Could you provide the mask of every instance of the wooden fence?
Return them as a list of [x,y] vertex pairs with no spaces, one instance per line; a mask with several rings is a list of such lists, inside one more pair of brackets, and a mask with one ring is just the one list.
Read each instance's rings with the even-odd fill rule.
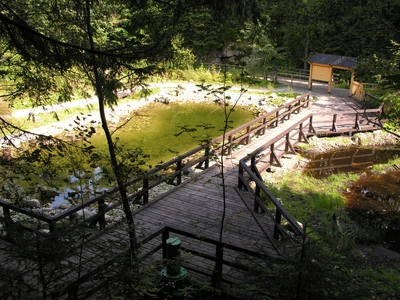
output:
[[[299,97],[272,111],[260,116],[253,120],[225,134],[225,141],[223,136],[218,137],[206,144],[200,146],[156,167],[153,169],[127,181],[128,192],[129,194],[128,199],[133,203],[137,203],[141,200],[143,205],[147,205],[149,198],[149,191],[162,183],[174,183],[176,185],[181,183],[183,174],[193,167],[203,169],[209,168],[210,158],[221,150],[222,142],[224,142],[225,154],[230,154],[237,145],[244,144],[249,144],[253,135],[261,135],[265,133],[266,128],[275,126],[282,120],[290,118],[292,113],[297,112],[301,109],[309,106],[310,94],[308,93]],[[97,213],[83,221],[94,225],[98,223],[100,228],[106,227],[106,220],[105,215],[116,208],[120,208],[123,202],[119,199],[118,188],[113,187],[102,194],[89,199],[78,205],[72,207],[54,216],[49,216],[26,209],[13,204],[5,200],[0,199],[0,205],[2,208],[2,214],[0,213],[0,222],[2,222],[5,235],[7,235],[7,231],[10,226],[18,222],[12,216],[17,213],[31,219],[32,223],[36,223],[35,228],[29,225],[25,227],[23,223],[18,224],[29,230],[38,230],[47,229],[51,232],[56,230],[57,224],[61,222],[68,223],[71,218],[79,211],[81,211],[90,206],[97,206]]]
[[[294,147],[301,141],[307,141],[307,136],[309,132],[313,130],[311,123],[312,121],[312,115],[307,115],[289,128],[283,131],[278,135],[248,155],[239,162],[239,174],[238,185],[239,189],[245,189],[250,192],[254,197],[254,211],[257,212],[261,211],[272,216],[275,221],[273,236],[277,240],[288,231],[282,227],[282,218],[284,218],[294,233],[302,237],[306,234],[303,229],[284,207],[280,201],[272,194],[264,184],[260,173],[274,164],[281,165],[279,158],[285,154],[290,152],[295,153]],[[272,212],[264,205],[264,200],[274,208]]]
[[[222,282],[230,284],[234,283],[230,277],[222,274],[227,274],[232,273],[232,269],[245,272],[249,270],[249,265],[241,263],[237,258],[242,257],[250,258],[250,260],[267,258],[268,256],[265,254],[241,247],[235,246],[229,243],[221,242],[218,240],[199,235],[189,230],[170,226],[162,226],[148,235],[143,239],[138,242],[145,251],[139,251],[139,255],[140,261],[145,261],[145,259],[155,254],[162,253],[159,258],[163,260],[167,258],[167,239],[172,235],[181,239],[181,248],[182,252],[190,253],[191,258],[190,261],[183,260],[182,265],[185,269],[201,275],[207,278],[211,278],[211,282],[215,288],[215,285]],[[96,275],[110,267],[125,255],[129,254],[126,252],[110,258],[98,267],[82,275],[78,280],[71,282],[66,286],[60,287],[56,287],[52,295],[58,298],[63,296],[68,295],[68,299],[75,299],[79,287],[92,280]],[[215,267],[209,270],[201,270],[192,265],[191,261],[195,260],[194,257],[199,257],[204,260],[214,263]],[[90,294],[91,290],[96,291],[103,289],[104,282],[100,281],[100,285],[90,285],[85,287],[85,293]],[[190,245],[192,241],[198,241],[208,246],[194,249]],[[224,272],[225,267],[229,269],[229,272]]]
[[309,135],[331,135],[335,133],[339,134],[344,133],[350,133],[364,131],[370,131],[378,129],[382,127],[381,121],[383,116],[384,110],[384,102],[376,109],[367,109],[355,110],[351,112],[338,114],[333,114],[330,120],[327,118],[317,123],[311,119],[311,124],[314,129]]

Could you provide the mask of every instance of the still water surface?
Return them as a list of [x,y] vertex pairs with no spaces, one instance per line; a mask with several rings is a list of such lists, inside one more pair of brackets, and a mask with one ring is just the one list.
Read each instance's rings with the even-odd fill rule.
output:
[[375,148],[365,149],[358,149],[354,148],[341,151],[330,152],[316,155],[311,157],[311,161],[308,165],[305,172],[316,178],[323,178],[333,174],[350,172],[363,173],[357,181],[353,182],[344,194],[346,201],[346,207],[353,220],[355,220],[362,226],[369,226],[379,229],[382,233],[384,242],[394,249],[400,252],[400,166],[394,165],[392,169],[382,174],[372,173],[371,169],[373,165],[386,163],[391,159],[400,156],[400,149],[379,149]]

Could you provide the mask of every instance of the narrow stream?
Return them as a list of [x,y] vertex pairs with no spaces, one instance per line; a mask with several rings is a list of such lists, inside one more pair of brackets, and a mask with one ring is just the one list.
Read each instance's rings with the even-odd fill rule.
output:
[[357,181],[353,182],[344,194],[346,201],[346,207],[352,219],[358,222],[360,226],[371,227],[379,230],[382,234],[382,238],[385,244],[394,250],[400,251],[400,166],[393,165],[393,169],[383,174],[371,173],[372,165],[387,163],[392,158],[400,156],[400,149],[378,149],[374,148],[366,149],[358,149],[354,148],[341,151],[330,152],[316,155],[311,157],[311,161],[306,168],[305,172],[316,178],[323,178],[333,174],[350,172],[359,173],[363,173]]

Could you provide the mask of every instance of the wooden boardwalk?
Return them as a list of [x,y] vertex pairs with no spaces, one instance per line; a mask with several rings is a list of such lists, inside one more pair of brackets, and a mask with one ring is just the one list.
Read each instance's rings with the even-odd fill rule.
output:
[[[293,243],[286,244],[270,237],[274,227],[274,220],[267,214],[255,213],[252,208],[253,202],[252,194],[238,190],[238,161],[271,140],[309,113],[308,109],[261,136],[255,141],[230,155],[224,157],[224,185],[222,181],[221,166],[215,165],[156,199],[134,213],[138,239],[142,241],[162,227],[169,226],[193,233],[198,236],[218,241],[224,204],[223,198],[225,186],[226,216],[223,226],[223,242],[228,245],[245,249],[270,257],[278,259],[287,253],[286,249],[292,249]],[[78,299],[104,299],[104,291],[99,292],[100,286],[105,286],[104,282],[116,275],[113,257],[126,251],[129,245],[126,223],[118,223],[96,232],[88,230],[82,239],[81,247],[75,247],[70,250],[61,263],[62,267],[53,273],[47,288],[55,295],[71,291],[71,283],[85,276],[89,277],[81,288],[87,294],[80,294]],[[41,287],[37,266],[28,260],[17,260],[10,250],[13,246],[3,243],[0,247],[2,262],[1,275],[7,276],[12,280],[24,281],[40,295]],[[211,260],[190,254],[200,252],[210,257],[215,257],[215,246],[200,239],[196,239],[178,234],[184,249],[184,265],[189,271],[195,270],[204,276],[211,277],[215,263]],[[223,270],[223,280],[228,283],[235,283],[243,280],[244,273],[240,269],[233,267],[237,264],[247,264],[242,253],[228,249],[224,255],[227,265]],[[151,261],[162,261],[162,249],[158,246],[161,241],[160,237],[142,245],[141,254]],[[9,270],[23,270],[13,274]],[[91,278],[90,274],[98,274]]]

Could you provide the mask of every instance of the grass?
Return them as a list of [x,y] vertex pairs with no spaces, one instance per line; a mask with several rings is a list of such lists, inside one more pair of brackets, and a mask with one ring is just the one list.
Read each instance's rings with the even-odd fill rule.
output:
[[[302,222],[307,222],[313,218],[313,214],[318,213],[333,213],[338,209],[344,208],[345,204],[344,199],[341,194],[343,185],[344,187],[349,180],[354,180],[353,176],[349,177],[342,174],[340,175],[333,175],[325,179],[321,180],[299,173],[293,173],[294,176],[286,177],[277,185],[271,186],[269,187],[274,194],[275,195],[280,198],[284,205],[293,215],[297,219]],[[314,188],[318,185],[318,189]]]
[[[366,259],[356,251],[358,245],[362,243],[366,247],[381,242],[381,236],[374,228],[360,227],[350,218],[345,209],[345,200],[342,194],[352,182],[357,180],[361,176],[353,173],[332,175],[324,179],[316,179],[304,174],[299,171],[295,172],[291,171],[290,176],[283,176],[283,179],[268,186],[274,195],[280,198],[283,204],[294,217],[301,222],[307,224],[308,234],[311,238],[311,243],[306,247],[305,262],[301,266],[302,274],[302,280],[298,282],[298,277],[290,277],[287,270],[295,270],[299,267],[297,261],[287,261],[281,265],[281,269],[286,270],[283,274],[275,274],[279,281],[284,280],[287,287],[285,293],[300,286],[300,291],[304,299],[400,299],[400,264],[382,257],[378,260],[372,258]],[[400,164],[400,157],[395,157],[386,164],[374,166],[371,171],[381,173],[393,169],[393,166]],[[338,230],[336,221],[340,223],[342,230]],[[259,270],[260,274],[267,271]],[[379,252],[373,255],[380,256]]]
[[399,167],[400,169],[400,157],[398,156],[394,156],[393,158],[389,160],[387,164],[381,164],[375,165],[372,167],[372,171],[376,173],[383,173],[388,170],[388,165],[394,168],[395,167]]
[[271,90],[280,86],[281,84],[258,78],[252,78],[245,73],[242,73],[241,70],[230,67],[224,78],[224,73],[216,66],[205,67],[204,65],[198,65],[200,66],[193,67],[186,70],[169,70],[162,74],[152,76],[149,80],[150,82],[175,81],[179,82],[184,81],[199,83],[216,84],[221,84],[225,82],[225,84],[236,86],[242,85],[248,88],[265,88]]
[[[9,122],[25,130],[31,130],[35,128],[52,124],[56,122],[70,119],[78,115],[89,113],[97,113],[99,109],[98,103],[88,104],[83,107],[79,106],[68,108],[56,111],[50,111],[46,113],[42,113],[35,115],[35,120],[24,118],[13,118],[15,117],[7,118]],[[128,103],[142,98],[147,95],[157,93],[160,91],[160,88],[151,88],[147,93],[141,91],[137,93],[132,94],[125,98],[120,99],[118,102],[119,105],[123,105]]]

